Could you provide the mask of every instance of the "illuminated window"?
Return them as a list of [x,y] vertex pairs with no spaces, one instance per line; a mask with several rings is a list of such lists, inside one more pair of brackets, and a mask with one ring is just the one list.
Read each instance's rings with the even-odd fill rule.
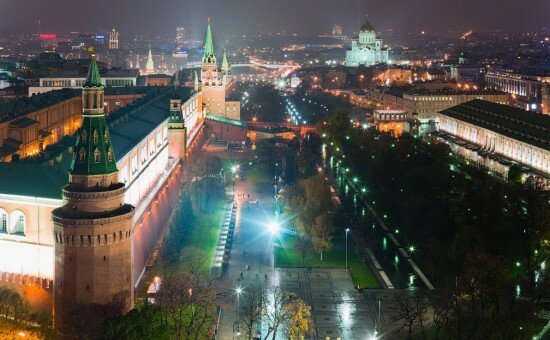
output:
[[10,220],[10,229],[7,231],[11,234],[23,236],[25,235],[25,220],[26,222],[25,216],[23,212],[19,210],[16,210],[11,213]]
[[112,147],[109,147],[108,154],[108,160],[111,161],[113,160],[113,151]]
[[0,233],[7,233],[8,219],[8,215],[6,211],[2,209],[0,209]]
[[81,141],[84,143],[86,143],[87,139],[87,134],[86,130],[83,129],[81,135]]
[[84,148],[81,148],[79,152],[79,162],[84,162],[85,160],[85,153]]
[[98,134],[97,130],[94,130],[93,133],[93,139],[94,143],[98,143]]
[[94,162],[99,163],[100,161],[100,152],[98,148],[95,148],[94,153]]

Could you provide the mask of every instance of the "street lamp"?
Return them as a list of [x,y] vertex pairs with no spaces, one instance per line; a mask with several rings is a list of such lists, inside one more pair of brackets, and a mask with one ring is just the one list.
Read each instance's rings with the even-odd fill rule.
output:
[[241,295],[243,291],[241,287],[237,287],[235,291],[236,291],[237,299],[237,312],[239,315],[240,311],[240,295]]
[[278,223],[274,221],[272,221],[268,223],[268,230],[273,234],[275,234],[279,231],[280,227]]
[[346,258],[346,265],[345,267],[347,271],[348,269],[348,234],[350,231],[350,229],[348,228],[345,229],[346,235],[345,243],[346,247],[346,254],[345,252]]

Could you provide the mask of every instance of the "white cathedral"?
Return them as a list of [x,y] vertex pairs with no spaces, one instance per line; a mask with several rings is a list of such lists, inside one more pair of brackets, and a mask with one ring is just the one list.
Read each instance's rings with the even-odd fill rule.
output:
[[381,38],[377,38],[375,28],[367,21],[361,28],[358,36],[355,36],[352,40],[351,50],[346,51],[346,66],[351,67],[356,67],[361,65],[368,66],[379,63],[386,63],[389,59],[388,49],[383,46]]

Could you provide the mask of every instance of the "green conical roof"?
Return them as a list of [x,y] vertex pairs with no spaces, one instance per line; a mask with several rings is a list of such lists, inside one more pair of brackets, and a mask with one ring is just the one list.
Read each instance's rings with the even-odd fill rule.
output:
[[117,171],[116,163],[108,129],[104,115],[97,115],[95,116],[83,116],[82,125],[78,132],[77,140],[73,154],[73,160],[69,172],[73,175],[104,175],[113,173]]
[[148,55],[148,57],[146,65],[146,70],[154,70],[154,64],[152,54],[151,48],[149,48]]
[[84,87],[102,87],[103,85],[102,86],[98,65],[97,67],[96,56],[92,52],[91,56],[91,60],[86,80],[84,84]]
[[225,50],[224,50],[222,62],[222,64],[221,66],[222,70],[227,71],[229,70],[230,66],[227,58],[227,54]]
[[205,41],[203,58],[211,57],[215,55],[211,28],[210,21],[209,19],[208,23]]
[[[103,108],[93,115],[87,114],[82,116],[82,125],[78,131],[77,140],[73,153],[73,159],[69,172],[70,174],[86,176],[93,175],[104,175],[116,172],[117,168],[108,128],[106,123]],[[83,97],[93,97],[94,93],[103,94],[103,88],[94,54],[92,58],[89,69],[88,74],[83,90]],[[87,107],[83,107],[84,111]]]

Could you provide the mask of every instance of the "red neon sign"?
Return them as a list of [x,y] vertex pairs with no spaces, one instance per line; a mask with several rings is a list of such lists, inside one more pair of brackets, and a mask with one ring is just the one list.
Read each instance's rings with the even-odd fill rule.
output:
[[45,40],[53,40],[57,38],[57,35],[54,33],[42,33],[39,35],[40,39]]

